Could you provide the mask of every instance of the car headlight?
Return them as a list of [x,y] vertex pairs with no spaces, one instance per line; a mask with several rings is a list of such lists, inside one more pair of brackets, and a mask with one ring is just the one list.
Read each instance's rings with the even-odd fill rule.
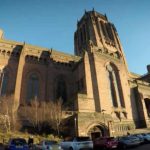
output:
[[53,148],[51,146],[47,146],[47,150],[52,150]]

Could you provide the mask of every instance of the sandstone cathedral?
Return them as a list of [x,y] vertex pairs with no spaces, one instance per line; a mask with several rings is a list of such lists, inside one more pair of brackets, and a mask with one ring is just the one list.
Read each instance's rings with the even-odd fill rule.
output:
[[74,51],[75,55],[65,54],[65,53],[54,50],[31,45],[24,43],[11,41],[4,38],[2,29],[0,32],[0,96],[14,94],[14,98],[18,106],[24,101],[29,102],[35,97],[36,97],[42,101],[46,100],[53,101],[61,97],[64,103],[71,102],[70,113],[66,118],[72,120],[72,126],[68,127],[70,131],[81,136],[92,135],[92,136],[105,135],[108,133],[113,136],[122,134],[130,130],[141,128],[146,128],[150,127],[150,67],[148,66],[148,72],[144,75],[138,75],[133,73],[128,70],[127,64],[123,49],[115,26],[108,20],[106,15],[103,15],[93,10],[85,13],[77,24],[77,28],[74,34]]

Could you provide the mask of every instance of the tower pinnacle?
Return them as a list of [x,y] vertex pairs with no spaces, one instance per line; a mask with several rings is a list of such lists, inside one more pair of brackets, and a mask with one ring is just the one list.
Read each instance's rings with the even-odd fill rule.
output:
[[3,31],[4,30],[0,29],[0,39],[4,38],[3,37]]

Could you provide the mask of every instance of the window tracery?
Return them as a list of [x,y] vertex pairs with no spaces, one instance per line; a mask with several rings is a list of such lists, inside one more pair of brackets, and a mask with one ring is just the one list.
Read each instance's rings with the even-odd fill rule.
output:
[[3,96],[7,94],[8,86],[8,82],[9,76],[8,71],[4,70],[0,70],[0,96]]
[[125,108],[124,100],[123,98],[122,87],[121,85],[119,73],[117,67],[113,64],[109,63],[111,64],[108,64],[106,68],[107,68],[109,78],[110,88],[111,96],[113,107],[121,107]]
[[37,74],[35,73],[34,73],[30,75],[27,81],[27,100],[28,102],[33,99],[36,98],[40,97],[39,96],[39,79]]

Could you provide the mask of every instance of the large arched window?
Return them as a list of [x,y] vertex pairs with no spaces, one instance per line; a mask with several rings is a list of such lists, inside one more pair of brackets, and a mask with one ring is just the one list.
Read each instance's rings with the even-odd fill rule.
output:
[[27,101],[30,102],[30,100],[35,99],[33,98],[38,98],[39,96],[39,79],[36,73],[34,73],[30,75],[27,81]]
[[64,103],[67,99],[66,90],[66,85],[65,80],[61,77],[62,78],[58,78],[56,82],[56,99],[62,98],[62,99]]
[[3,96],[7,94],[8,86],[8,81],[9,77],[8,72],[7,73],[4,69],[4,71],[1,71],[0,74],[0,96]]
[[119,73],[117,67],[113,64],[108,64],[107,66],[108,76],[109,74],[110,89],[112,101],[113,106],[115,107],[122,106],[120,107],[125,107],[123,96],[121,83]]

